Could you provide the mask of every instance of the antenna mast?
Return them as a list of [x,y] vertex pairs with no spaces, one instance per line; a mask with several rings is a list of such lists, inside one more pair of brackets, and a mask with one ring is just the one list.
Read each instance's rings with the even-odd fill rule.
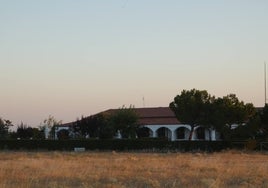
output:
[[266,83],[266,62],[264,62],[264,83],[265,97],[265,103],[264,103],[266,106],[267,98],[267,93],[266,86],[267,88]]
[[145,106],[145,100],[144,95],[142,99],[143,101],[143,109]]

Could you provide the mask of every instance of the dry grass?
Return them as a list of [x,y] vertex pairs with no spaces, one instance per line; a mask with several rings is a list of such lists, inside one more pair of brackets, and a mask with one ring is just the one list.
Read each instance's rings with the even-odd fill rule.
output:
[[201,153],[189,154],[191,153],[169,153],[165,154],[147,153],[127,153],[105,152],[107,153],[93,152],[78,153],[70,152],[0,152],[0,188],[13,188],[58,187],[66,188],[69,187],[106,187],[119,188],[123,187],[127,188],[148,187],[207,187],[268,187],[268,155],[263,153],[250,153],[234,151],[228,151],[224,152],[211,154]]

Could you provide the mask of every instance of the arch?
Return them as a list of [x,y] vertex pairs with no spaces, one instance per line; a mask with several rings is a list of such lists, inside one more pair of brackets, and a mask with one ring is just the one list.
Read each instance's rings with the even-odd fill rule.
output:
[[199,140],[205,140],[206,138],[206,129],[204,127],[200,126],[195,129],[196,134],[196,138]]
[[172,131],[168,128],[164,127],[161,127],[156,130],[157,136],[159,138],[167,138],[165,139],[171,140],[172,135]]
[[139,129],[138,127],[137,134],[138,138],[145,138],[152,137],[153,136],[153,132],[150,128],[146,127],[140,127]]
[[69,139],[69,133],[70,135],[69,130],[65,129],[62,129],[58,131],[57,133],[57,137],[60,141],[61,140]]
[[178,128],[175,130],[175,133],[176,139],[183,140],[187,139],[188,138],[190,134],[190,130],[187,128],[183,126]]

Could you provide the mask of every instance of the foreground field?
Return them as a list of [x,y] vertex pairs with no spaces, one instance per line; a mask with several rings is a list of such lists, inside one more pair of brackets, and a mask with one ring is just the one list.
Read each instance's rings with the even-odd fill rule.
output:
[[166,154],[146,153],[125,153],[107,152],[103,153],[95,152],[76,153],[70,152],[0,152],[0,188],[15,188],[58,187],[110,187],[119,188],[124,187],[128,188],[135,187],[194,187],[268,187],[268,155],[255,153],[243,153],[236,151],[229,151],[218,153],[209,154],[171,153]]

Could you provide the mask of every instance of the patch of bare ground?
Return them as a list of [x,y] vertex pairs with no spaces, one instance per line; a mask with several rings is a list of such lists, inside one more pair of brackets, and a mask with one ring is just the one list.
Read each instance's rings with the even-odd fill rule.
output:
[[264,153],[231,151],[224,152],[207,154],[208,153],[168,153],[164,154],[154,153],[129,153],[103,152],[86,152],[82,153],[66,152],[0,152],[0,187],[7,188],[34,188],[36,187],[45,188],[63,187],[61,188],[75,187],[79,188],[98,187],[126,188],[147,187],[168,187],[199,187],[209,188],[224,187],[268,187],[268,155]]

